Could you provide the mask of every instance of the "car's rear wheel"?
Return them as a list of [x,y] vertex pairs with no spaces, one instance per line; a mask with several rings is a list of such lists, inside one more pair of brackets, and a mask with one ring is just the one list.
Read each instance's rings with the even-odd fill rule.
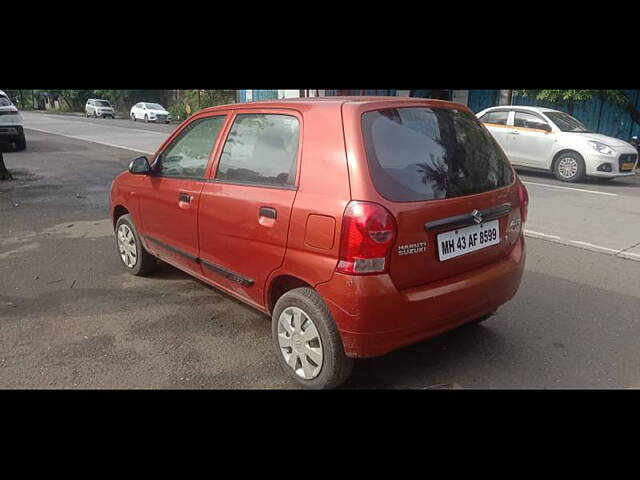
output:
[[560,155],[560,156],[556,161],[554,167],[555,177],[562,181],[569,182],[577,182],[584,178],[585,170],[585,166],[584,161],[578,153],[572,152],[567,152]]
[[335,388],[345,381],[352,370],[353,360],[345,355],[342,343],[334,321],[328,309],[319,294],[311,288],[304,287],[291,290],[278,299],[272,314],[272,337],[278,361],[289,377],[305,388],[314,389],[322,389]]
[[116,224],[116,238],[119,255],[123,265],[128,272],[137,276],[142,276],[153,270],[157,264],[155,257],[147,252],[142,244],[136,228],[132,220],[131,215],[127,214],[120,217]]
[[26,140],[24,136],[20,138],[15,142],[15,148],[17,151],[21,151],[26,149]]

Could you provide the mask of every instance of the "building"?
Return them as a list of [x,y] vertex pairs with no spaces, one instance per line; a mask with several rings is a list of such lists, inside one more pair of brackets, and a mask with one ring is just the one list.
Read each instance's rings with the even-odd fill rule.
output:
[[[582,102],[552,103],[539,101],[531,97],[525,97],[515,94],[513,90],[483,90],[474,90],[237,90],[237,101],[242,102],[308,96],[356,96],[360,95],[373,96],[408,96],[422,98],[437,98],[454,101],[466,105],[475,113],[490,107],[500,105],[526,105],[547,107],[566,112],[572,115],[583,123],[592,131],[628,141],[632,136],[640,136],[640,126],[632,120],[631,115],[620,108],[596,99]],[[626,90],[625,92],[637,108],[640,109],[640,90]]]

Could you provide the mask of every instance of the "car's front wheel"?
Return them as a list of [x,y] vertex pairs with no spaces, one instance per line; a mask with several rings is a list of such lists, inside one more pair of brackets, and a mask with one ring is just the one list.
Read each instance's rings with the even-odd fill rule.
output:
[[135,114],[132,113],[131,116],[131,120],[135,122],[136,122],[136,118]]
[[283,295],[277,302],[272,314],[272,337],[278,361],[289,377],[305,388],[314,389],[322,389],[335,388],[345,381],[352,370],[353,360],[345,355],[342,343],[334,321],[326,305],[318,293],[311,288],[305,287],[291,290]]
[[144,120],[146,124],[147,123],[149,122],[148,115],[145,114]]
[[129,213],[120,217],[116,224],[116,237],[118,252],[123,265],[128,272],[137,276],[142,276],[153,270],[157,264],[155,257],[147,252],[143,246],[136,228]]
[[554,174],[559,180],[567,182],[578,182],[584,177],[585,171],[585,166],[584,161],[578,153],[574,152],[565,152],[559,157],[555,163],[554,168]]

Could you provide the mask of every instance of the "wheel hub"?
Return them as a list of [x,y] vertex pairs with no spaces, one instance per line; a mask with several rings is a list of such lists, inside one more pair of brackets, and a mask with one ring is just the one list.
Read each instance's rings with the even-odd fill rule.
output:
[[123,262],[128,268],[132,268],[135,266],[137,259],[137,250],[134,236],[128,225],[123,224],[118,228],[117,237],[117,241],[120,255]]
[[559,162],[558,166],[558,170],[561,176],[565,178],[570,178],[574,176],[577,172],[578,168],[578,164],[576,160],[570,157],[562,158]]
[[279,315],[277,332],[280,352],[288,366],[294,371],[297,376],[306,380],[310,380],[318,376],[322,368],[323,362],[323,352],[322,345],[317,328],[309,316],[301,309],[297,307],[288,307]]

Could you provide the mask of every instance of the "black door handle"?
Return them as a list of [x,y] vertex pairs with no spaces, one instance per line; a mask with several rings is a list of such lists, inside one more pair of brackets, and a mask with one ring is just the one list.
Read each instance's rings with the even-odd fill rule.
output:
[[183,202],[188,203],[192,200],[192,196],[186,193],[180,193],[179,196],[179,201]]
[[259,216],[264,217],[275,219],[277,218],[277,212],[275,208],[269,207],[261,207],[259,211]]

